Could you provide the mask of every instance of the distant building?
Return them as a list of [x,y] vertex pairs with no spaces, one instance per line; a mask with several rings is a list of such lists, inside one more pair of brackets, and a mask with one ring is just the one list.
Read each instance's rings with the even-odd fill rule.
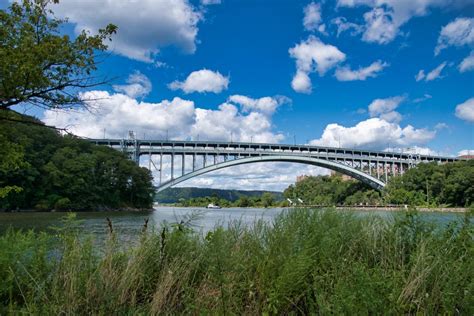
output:
[[353,178],[347,175],[343,174],[340,173],[335,171],[331,171],[331,177],[336,177],[334,176],[340,177],[344,181],[348,181],[353,180]]
[[463,156],[459,156],[458,158],[467,160],[474,159],[474,155],[461,155]]

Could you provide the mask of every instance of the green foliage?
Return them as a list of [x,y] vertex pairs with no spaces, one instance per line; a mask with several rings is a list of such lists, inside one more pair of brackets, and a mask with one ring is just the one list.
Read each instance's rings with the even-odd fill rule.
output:
[[[2,164],[0,168],[0,187],[18,187],[22,190],[0,198],[0,210],[35,208],[39,210],[92,210],[128,207],[143,208],[151,208],[153,191],[151,174],[147,169],[138,167],[121,153],[109,148],[93,145],[86,141],[69,136],[61,136],[54,130],[37,125],[13,122],[6,120],[0,120],[0,143],[15,144],[8,152],[21,158],[21,162],[13,162]],[[12,112],[2,112],[10,118],[17,118],[20,116]],[[37,124],[40,123],[22,115],[21,120],[31,120]]]
[[[198,200],[197,198],[218,197],[216,198],[230,202],[234,202],[244,195],[250,198],[256,198],[267,192],[271,194],[275,200],[281,201],[283,197],[281,192],[272,192],[256,190],[234,190],[230,189],[226,190],[222,189],[202,188],[192,187],[184,187],[182,188],[169,188],[163,191],[159,192],[155,195],[155,201],[162,203],[176,203],[191,199]],[[223,203],[219,203],[220,206]]]
[[73,40],[67,35],[60,35],[60,29],[66,21],[55,18],[50,8],[59,0],[24,0],[12,2],[6,10],[0,10],[0,109],[7,109],[14,105],[21,103],[28,103],[45,108],[69,108],[76,104],[84,104],[78,94],[79,90],[103,83],[98,81],[90,74],[97,68],[96,61],[96,54],[106,50],[105,40],[109,39],[116,31],[117,27],[111,24],[100,30],[97,35],[91,35],[84,30]]
[[427,163],[420,164],[415,168],[408,170],[404,175],[391,179],[384,191],[386,196],[386,202],[396,204],[404,204],[422,206],[437,206],[441,205],[452,206],[469,206],[474,203],[474,160],[468,160],[445,164]]
[[284,196],[296,202],[298,198],[302,200],[305,205],[320,205],[324,206],[343,205],[377,205],[383,203],[379,192],[372,189],[369,186],[355,180],[345,180],[339,175],[334,175],[330,176],[309,176],[288,187],[284,192]]
[[172,226],[164,226],[158,231],[142,231],[137,245],[119,245],[113,233],[105,244],[95,243],[80,234],[80,227],[73,217],[68,218],[52,237],[41,233],[9,231],[0,238],[0,314],[180,314],[365,314],[453,314],[472,315],[474,311],[474,229],[471,214],[444,227],[437,227],[422,220],[417,213],[409,212],[390,219],[375,217],[361,217],[331,210],[296,210],[279,215],[270,225],[258,220],[252,227],[245,227],[236,221],[226,230],[219,227],[202,237],[189,228],[192,217]]
[[255,192],[262,192],[260,191],[249,191],[252,193],[246,196],[245,193],[246,191],[240,191],[244,192],[239,198],[233,201],[228,200],[223,198],[219,198],[217,195],[209,197],[209,196],[195,198],[185,199],[180,199],[178,205],[186,207],[196,206],[199,207],[206,207],[211,203],[223,207],[262,207],[266,208],[270,207],[281,206],[283,201],[279,200],[279,194],[276,195],[271,192],[267,192],[263,191],[263,194],[259,195],[254,195]]

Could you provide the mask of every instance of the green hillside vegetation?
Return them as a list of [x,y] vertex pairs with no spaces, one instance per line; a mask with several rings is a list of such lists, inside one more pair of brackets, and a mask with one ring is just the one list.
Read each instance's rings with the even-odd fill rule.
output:
[[353,206],[360,205],[385,205],[389,204],[434,207],[444,206],[451,207],[468,207],[474,203],[474,160],[442,164],[432,163],[419,164],[416,168],[408,170],[404,175],[392,178],[382,192],[377,191],[365,184],[355,180],[344,180],[340,175],[307,177],[284,190],[284,197],[292,199],[301,198],[305,205],[322,205],[326,206],[339,205]]
[[[8,111],[2,111],[0,119],[0,210],[30,209],[41,210],[94,210],[128,208],[151,208],[153,200],[152,176],[147,169],[138,167],[121,153],[109,148],[94,145],[88,142],[69,135],[63,136],[53,129],[44,127],[37,120]],[[11,121],[16,119],[30,121],[30,123],[22,123]]]
[[254,197],[259,197],[265,193],[269,193],[273,195],[274,199],[278,200],[278,201],[283,199],[282,192],[255,190],[236,190],[228,189],[230,190],[208,188],[186,187],[179,187],[177,188],[169,188],[163,191],[159,192],[155,195],[155,201],[162,203],[173,203],[182,202],[184,200],[199,198],[216,198],[226,200],[230,202],[234,202],[243,197],[253,198]]
[[219,198],[217,195],[202,197],[187,199],[182,199],[176,204],[179,206],[188,207],[195,206],[200,207],[204,207],[210,204],[218,205],[222,207],[264,207],[287,206],[286,201],[281,199],[281,193],[277,195],[270,192],[264,192],[260,195],[254,195],[250,196],[246,195],[241,195],[237,200],[231,201],[223,198]]

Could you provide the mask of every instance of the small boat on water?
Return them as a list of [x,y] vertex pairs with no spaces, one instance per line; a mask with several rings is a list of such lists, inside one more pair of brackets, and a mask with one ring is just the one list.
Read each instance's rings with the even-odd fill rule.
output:
[[221,209],[221,207],[217,205],[215,205],[211,203],[205,208],[210,209]]

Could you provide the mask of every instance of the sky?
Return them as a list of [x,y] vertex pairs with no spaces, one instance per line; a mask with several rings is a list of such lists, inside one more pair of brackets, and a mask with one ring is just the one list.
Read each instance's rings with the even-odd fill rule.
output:
[[[123,138],[133,129],[138,138],[162,138],[288,143],[412,152],[455,156],[474,152],[474,2],[470,0],[336,0],[332,1],[268,0],[119,0],[65,0],[51,7],[56,16],[69,18],[64,31],[73,35],[84,29],[94,32],[111,22],[119,27],[109,46],[109,53],[99,67],[97,74],[115,79],[111,84],[82,92],[82,97],[90,102],[91,111],[56,112],[20,107],[16,110],[35,115],[48,124],[67,129],[80,136],[99,138]],[[327,170],[311,166],[280,163],[267,163],[230,168],[186,181],[180,186],[281,190],[293,183],[298,174],[327,174]],[[8,0],[0,0],[0,7],[6,7]],[[141,163],[148,165],[146,157]]]

